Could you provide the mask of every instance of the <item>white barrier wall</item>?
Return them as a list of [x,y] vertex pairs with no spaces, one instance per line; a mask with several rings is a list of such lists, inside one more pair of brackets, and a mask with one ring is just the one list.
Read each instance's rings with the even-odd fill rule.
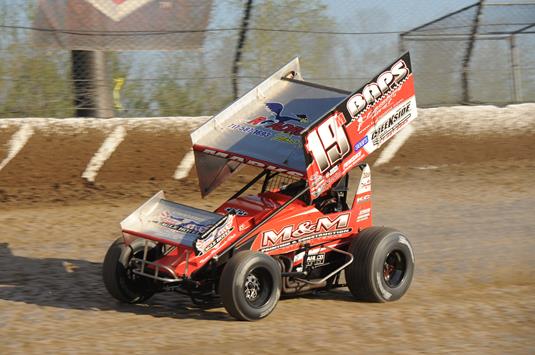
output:
[[[138,143],[139,149],[143,149],[143,140],[152,141],[165,133],[176,136],[177,145],[181,146],[181,156],[175,167],[173,178],[179,180],[188,177],[194,163],[190,149],[189,132],[207,120],[209,116],[197,117],[124,118],[101,119],[89,118],[71,118],[65,119],[43,118],[18,118],[0,119],[0,146],[4,146],[0,153],[0,184],[2,170],[9,166],[24,149],[25,145],[38,134],[81,136],[90,130],[101,132],[101,136],[94,139],[101,139],[91,157],[85,164],[85,169],[78,175],[91,182],[96,180],[100,170],[124,141],[129,139],[130,132],[144,132],[145,136]],[[395,137],[380,153],[375,164],[380,165],[388,163],[405,143],[411,139],[411,135],[436,135],[475,136],[489,134],[507,135],[512,134],[535,134],[535,104],[521,104],[504,107],[486,106],[460,106],[420,109],[418,119],[401,134]],[[76,150],[76,140],[70,148]],[[49,139],[62,139],[58,137]]]

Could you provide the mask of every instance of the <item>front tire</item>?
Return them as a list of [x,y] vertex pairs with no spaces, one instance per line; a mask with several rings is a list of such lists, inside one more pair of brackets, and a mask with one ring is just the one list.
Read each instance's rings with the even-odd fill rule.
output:
[[371,227],[360,232],[351,243],[349,250],[354,256],[354,262],[346,268],[345,275],[349,290],[357,300],[372,302],[388,302],[397,300],[405,294],[411,283],[414,270],[414,255],[412,247],[407,238],[400,232],[394,229],[382,227]]
[[[104,285],[109,293],[118,300],[125,303],[137,303],[142,302],[150,298],[155,292],[155,288],[154,283],[150,280],[141,276],[133,274],[129,267],[130,260],[133,256],[142,257],[145,243],[145,239],[135,239],[130,245],[126,245],[123,238],[121,236],[112,244],[108,250],[104,260],[102,269]],[[149,250],[154,251],[155,243],[149,240]]]
[[250,251],[242,251],[233,256],[225,266],[222,273],[219,285],[219,292],[221,296],[224,307],[230,315],[239,320],[257,320],[265,317],[271,313],[275,307],[280,297],[281,289],[281,270],[279,264],[271,257],[261,253]]

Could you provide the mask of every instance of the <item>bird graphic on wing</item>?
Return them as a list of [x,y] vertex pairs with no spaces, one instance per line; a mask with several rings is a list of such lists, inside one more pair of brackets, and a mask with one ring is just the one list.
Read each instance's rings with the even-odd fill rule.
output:
[[293,114],[292,113],[293,117],[281,113],[284,109],[284,105],[280,103],[276,102],[269,102],[264,106],[276,116],[271,119],[266,120],[264,123],[272,122],[274,123],[278,122],[283,123],[287,123],[293,121],[300,123],[304,123],[308,122],[308,117],[304,114]]

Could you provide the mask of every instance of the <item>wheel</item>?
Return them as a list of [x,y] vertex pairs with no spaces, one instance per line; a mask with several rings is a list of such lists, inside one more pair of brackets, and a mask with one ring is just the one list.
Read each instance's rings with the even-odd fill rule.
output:
[[402,297],[408,289],[412,280],[414,268],[414,255],[412,247],[407,238],[400,232],[391,228],[379,227],[371,227],[360,232],[351,243],[349,250],[354,257],[353,263],[346,268],[345,273],[348,288],[355,298],[359,300],[373,302],[385,302],[394,301]]
[[[104,285],[110,294],[119,301],[127,303],[137,303],[145,301],[155,293],[155,284],[152,280],[133,274],[129,266],[129,262],[133,256],[142,258],[144,250],[145,239],[136,239],[129,246],[125,245],[122,236],[112,244],[108,250],[104,260],[102,269]],[[149,241],[149,251],[154,255],[156,251],[155,242]]]
[[224,306],[230,315],[239,320],[257,320],[265,317],[271,313],[275,307],[280,297],[281,289],[281,270],[279,264],[271,257],[261,253],[250,251],[242,251],[233,256],[224,267],[219,284],[219,292]]

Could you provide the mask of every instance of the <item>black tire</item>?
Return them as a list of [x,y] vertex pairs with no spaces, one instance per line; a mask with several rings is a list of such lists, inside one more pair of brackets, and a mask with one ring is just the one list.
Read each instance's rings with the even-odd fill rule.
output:
[[[130,245],[126,246],[122,237],[120,237],[112,244],[108,250],[103,263],[102,274],[105,287],[112,296],[118,300],[125,303],[137,303],[142,302],[148,299],[155,293],[156,289],[154,282],[151,280],[134,274],[127,268],[131,259],[135,255],[141,258],[143,254],[145,239],[136,239]],[[149,241],[149,249],[154,253],[155,242]]]
[[354,257],[354,262],[345,269],[346,282],[351,293],[357,300],[372,302],[388,302],[397,300],[405,294],[411,283],[414,270],[414,255],[412,247],[407,238],[400,232],[394,229],[382,227],[371,227],[360,232],[351,243],[349,250]]
[[260,319],[265,317],[271,313],[275,307],[280,297],[281,289],[281,270],[279,264],[271,257],[261,253],[250,251],[242,251],[233,256],[224,267],[219,284],[219,292],[224,306],[230,315],[239,320],[246,320],[251,321]]

